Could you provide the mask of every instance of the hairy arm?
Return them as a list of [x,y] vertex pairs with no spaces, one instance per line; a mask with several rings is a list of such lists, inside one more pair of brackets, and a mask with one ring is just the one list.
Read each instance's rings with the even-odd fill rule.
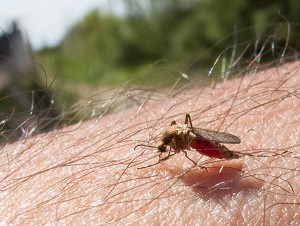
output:
[[[149,103],[139,107],[84,122],[32,138],[6,145],[1,149],[0,218],[3,223],[22,224],[43,224],[50,223],[71,224],[103,224],[113,223],[123,225],[127,223],[137,224],[148,223],[168,225],[172,223],[213,225],[244,224],[275,224],[286,225],[299,221],[299,147],[300,139],[299,123],[300,63],[295,62],[265,71],[218,84],[215,88],[208,87],[200,88],[190,87],[159,103]],[[189,156],[207,169],[196,167],[181,153],[174,155],[166,161],[155,164],[158,160],[158,154],[154,148],[133,148],[140,143],[158,146],[161,134],[173,120],[183,123],[186,112],[192,116],[193,126],[235,134],[243,141],[238,145],[226,145],[232,150],[240,153],[241,158],[234,160],[218,160],[206,158],[195,152],[189,151]],[[138,169],[153,164],[154,166]]]

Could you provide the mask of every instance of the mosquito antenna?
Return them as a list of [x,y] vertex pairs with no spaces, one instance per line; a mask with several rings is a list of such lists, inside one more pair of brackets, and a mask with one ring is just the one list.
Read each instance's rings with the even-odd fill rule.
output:
[[157,149],[157,147],[156,146],[141,144],[137,145],[134,147],[134,149],[135,151],[137,147],[148,147]]

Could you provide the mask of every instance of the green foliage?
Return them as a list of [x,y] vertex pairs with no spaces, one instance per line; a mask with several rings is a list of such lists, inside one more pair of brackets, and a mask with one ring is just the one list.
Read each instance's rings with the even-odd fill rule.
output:
[[[300,21],[298,14],[300,4],[296,0],[284,1],[269,1],[263,5],[260,0],[246,1],[220,0],[196,0],[184,1],[176,0],[154,1],[141,1],[127,0],[128,13],[127,17],[117,17],[113,15],[105,15],[96,10],[92,11],[70,29],[61,44],[53,49],[46,49],[37,53],[38,60],[45,68],[47,72],[68,80],[108,86],[120,85],[129,80],[155,83],[154,79],[146,79],[143,73],[139,74],[148,65],[165,59],[166,64],[159,64],[155,71],[177,65],[176,69],[167,71],[163,76],[157,76],[157,84],[165,80],[174,81],[179,77],[166,75],[178,71],[190,69],[196,71],[208,71],[219,54],[230,47],[222,56],[230,58],[234,47],[237,55],[245,50],[245,44],[239,45],[237,43],[252,43],[267,30],[269,25],[278,21],[284,21],[286,27],[286,22],[278,13],[278,9],[290,21]],[[288,36],[280,23],[281,32],[276,31],[276,27],[272,27],[268,34],[283,40]],[[252,46],[244,57],[251,57],[254,52]],[[197,64],[194,63],[197,58]]]

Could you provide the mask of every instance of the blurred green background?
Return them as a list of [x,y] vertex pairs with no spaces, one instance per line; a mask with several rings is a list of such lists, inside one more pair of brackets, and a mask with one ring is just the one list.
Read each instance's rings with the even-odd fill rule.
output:
[[192,77],[206,77],[215,60],[222,53],[222,63],[217,64],[214,70],[217,77],[221,74],[220,69],[226,65],[231,66],[232,57],[238,61],[235,70],[248,64],[263,47],[268,50],[263,53],[266,55],[273,51],[273,55],[265,56],[262,60],[271,61],[279,57],[289,36],[289,44],[295,49],[299,48],[298,35],[296,35],[299,29],[295,25],[288,35],[288,25],[300,22],[300,1],[296,0],[279,1],[263,0],[246,0],[242,1],[224,0],[191,0],[187,1],[171,0],[158,1],[148,0],[140,1],[126,0],[127,16],[119,17],[102,13],[96,10],[90,12],[70,29],[62,42],[53,48],[45,48],[36,53],[36,59],[44,68],[48,76],[69,84],[85,84],[93,86],[119,86],[129,81],[135,84],[145,85],[158,84],[172,85],[179,76],[178,72],[183,72]]

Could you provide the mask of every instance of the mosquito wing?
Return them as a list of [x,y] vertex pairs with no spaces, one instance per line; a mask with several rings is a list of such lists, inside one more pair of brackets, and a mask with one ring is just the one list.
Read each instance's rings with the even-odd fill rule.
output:
[[215,141],[220,143],[224,143],[237,144],[241,142],[240,138],[234,135],[223,132],[219,132],[211,130],[204,129],[198,128],[191,128],[193,134],[197,137],[195,138]]

